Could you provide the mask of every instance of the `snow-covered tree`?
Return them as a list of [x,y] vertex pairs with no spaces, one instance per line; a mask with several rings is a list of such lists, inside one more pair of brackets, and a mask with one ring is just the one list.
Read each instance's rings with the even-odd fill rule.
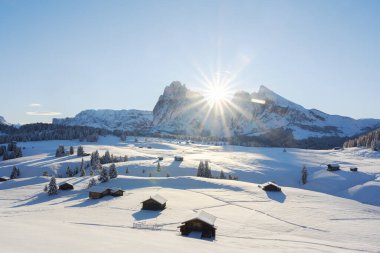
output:
[[125,173],[128,174],[129,172],[129,170],[127,166]]
[[103,183],[108,181],[109,179],[109,177],[107,169],[104,167],[102,167],[101,171],[100,169],[100,173],[98,179],[98,180]]
[[18,168],[15,166],[13,166],[13,168],[11,172],[10,179],[14,179],[18,177],[19,173]]
[[110,179],[117,178],[118,174],[117,173],[116,167],[114,163],[112,163],[109,170],[109,175]]
[[160,162],[158,162],[157,165],[157,172],[160,172],[161,170]]
[[83,156],[84,154],[84,150],[82,146],[78,146],[77,151],[77,156]]
[[93,169],[91,167],[90,172],[90,176],[94,176],[95,173]]
[[80,170],[80,177],[82,177],[86,176],[86,171],[83,165],[82,167],[81,165]]
[[204,169],[204,165],[203,161],[200,161],[197,172],[197,176],[200,177],[204,177],[204,173],[205,173]]
[[47,188],[47,193],[49,196],[58,194],[58,186],[57,186],[55,177],[53,177],[55,176],[51,177],[49,184]]
[[59,145],[56,151],[56,152],[55,156],[57,157],[61,157],[65,155],[65,150],[63,145]]
[[209,178],[211,178],[212,177],[211,170],[209,166],[209,162],[207,161],[205,162],[204,171],[204,177]]
[[89,181],[87,188],[91,188],[91,187],[96,185],[96,180],[93,178],[92,177]]
[[69,149],[70,155],[72,155],[74,154],[74,150],[73,146],[70,146],[70,151]]
[[68,166],[66,170],[66,176],[69,177],[73,177],[74,173],[69,166]]
[[220,174],[219,178],[222,179],[226,179],[226,177],[222,169],[220,172]]

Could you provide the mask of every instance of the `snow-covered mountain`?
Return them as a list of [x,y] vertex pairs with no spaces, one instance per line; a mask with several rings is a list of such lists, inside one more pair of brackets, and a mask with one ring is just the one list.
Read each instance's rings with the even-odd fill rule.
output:
[[363,132],[380,125],[380,120],[372,119],[365,119],[357,120],[347,117],[335,115],[330,115],[314,109],[309,110],[282,97],[264,86],[261,86],[258,92],[250,94],[246,92],[237,92],[233,97],[231,101],[227,103],[222,107],[216,108],[210,108],[206,100],[201,94],[193,92],[179,82],[174,82],[166,87],[163,95],[161,95],[153,111],[153,130],[167,132],[189,134],[197,133],[201,132],[219,136],[225,136],[229,137],[234,135],[245,136],[258,136],[268,134],[275,130],[291,131],[294,139],[299,140],[305,139],[311,137],[341,137],[352,136]]
[[109,110],[105,109],[103,110],[86,110],[81,112],[72,118],[57,119],[53,119],[53,124],[68,125],[88,126],[107,129],[110,130],[119,130],[144,132],[151,128],[152,116],[152,112],[148,111],[136,110]]
[[[163,93],[159,98],[152,112],[135,110],[87,110],[80,113],[73,118],[59,119],[53,119],[54,124],[91,126],[113,130],[115,129],[140,132],[190,135],[218,136],[222,137],[243,136],[250,138],[261,138],[274,140],[281,137],[283,145],[297,146],[297,141],[314,137],[318,138],[329,137],[336,138],[349,137],[363,133],[380,126],[380,120],[374,119],[361,119],[357,120],[347,117],[335,115],[330,115],[315,109],[307,109],[282,97],[264,86],[261,86],[257,92],[250,93],[242,91],[235,93],[230,102],[225,102],[223,106],[210,106],[206,98],[201,94],[189,89],[179,81],[174,81],[164,89]],[[283,139],[291,140],[289,142]],[[265,141],[269,145],[273,145]]]

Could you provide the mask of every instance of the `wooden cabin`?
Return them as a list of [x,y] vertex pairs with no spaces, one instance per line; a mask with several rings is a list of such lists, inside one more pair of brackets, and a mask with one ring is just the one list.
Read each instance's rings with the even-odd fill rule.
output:
[[59,190],[73,190],[74,188],[72,184],[66,182],[64,183],[59,185]]
[[162,155],[161,157],[160,155],[157,159],[160,161],[164,160],[163,159]]
[[123,196],[124,190],[123,190],[119,188],[113,188],[109,189],[109,194],[114,197]]
[[10,180],[10,178],[6,176],[2,176],[4,177],[0,177],[0,182],[2,182]]
[[328,164],[327,167],[327,171],[336,171],[340,170],[340,165],[338,164]]
[[183,161],[183,156],[175,156],[174,159],[176,161]]
[[89,198],[94,199],[98,199],[103,197],[109,195],[110,191],[110,189],[99,187],[92,187],[89,192]]
[[182,222],[182,226],[179,226],[181,234],[184,235],[188,235],[192,232],[201,232],[201,237],[204,238],[215,238],[215,234],[216,228],[214,225],[216,218],[216,217],[206,212],[202,211],[200,211],[196,216],[186,221]]
[[157,211],[162,210],[166,208],[166,204],[167,200],[158,194],[142,202],[142,210],[150,210]]
[[358,168],[356,167],[350,167],[350,171],[355,172],[359,171],[358,170]]
[[264,184],[259,186],[261,188],[265,191],[270,191],[279,192],[281,191],[281,187],[280,187],[276,184],[272,182],[268,182]]

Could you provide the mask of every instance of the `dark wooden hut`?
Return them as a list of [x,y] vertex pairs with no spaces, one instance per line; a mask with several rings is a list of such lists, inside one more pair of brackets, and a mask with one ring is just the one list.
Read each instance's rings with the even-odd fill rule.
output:
[[142,210],[151,210],[155,211],[162,210],[166,208],[166,204],[167,200],[158,194],[142,202]]
[[109,194],[114,197],[123,196],[124,190],[123,190],[119,188],[113,188],[109,189]]
[[94,199],[98,199],[103,197],[109,195],[110,191],[110,189],[108,189],[100,187],[92,187],[89,192],[89,198]]
[[202,211],[200,211],[196,216],[188,220],[183,222],[181,226],[179,226],[181,234],[184,235],[188,235],[192,232],[201,232],[201,237],[204,238],[215,238],[215,234],[216,228],[214,225],[216,218],[216,217],[206,212]]
[[281,191],[281,187],[280,187],[276,184],[272,182],[268,182],[264,184],[259,186],[261,188],[265,191],[273,191],[277,192]]
[[10,180],[10,178],[6,176],[2,176],[4,177],[0,177],[0,182],[2,182]]
[[183,156],[175,156],[174,159],[176,161],[183,161]]
[[336,171],[340,170],[340,165],[338,164],[328,164],[327,167],[327,171]]
[[64,183],[59,185],[59,190],[73,190],[74,188],[72,184],[66,182]]
[[163,159],[162,155],[161,157],[160,155],[158,158],[159,161],[162,161]]
[[350,167],[350,171],[355,172],[359,171],[358,170],[358,168],[356,167]]

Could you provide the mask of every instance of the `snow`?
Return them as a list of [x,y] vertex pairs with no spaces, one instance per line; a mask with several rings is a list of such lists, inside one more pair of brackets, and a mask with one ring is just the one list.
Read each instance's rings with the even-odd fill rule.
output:
[[206,212],[202,210],[195,215],[192,215],[194,216],[186,221],[188,221],[196,219],[198,219],[208,224],[213,226],[215,222],[216,218],[215,216]]
[[150,198],[154,200],[160,204],[165,204],[167,201],[167,199],[166,199],[160,195],[158,194],[157,194],[152,197]]
[[[74,141],[51,141],[18,143],[25,147],[22,158],[0,162],[0,176],[8,176],[14,164],[21,169],[21,178],[0,183],[0,219],[2,252],[108,252],[193,252],[195,248],[199,252],[262,252],[379,252],[380,246],[380,182],[379,153],[358,148],[339,150],[313,150],[289,149],[285,152],[278,148],[254,148],[231,146],[215,146],[196,143],[188,145],[169,140],[149,138],[141,143],[134,143],[134,138],[128,138],[127,142],[121,142],[115,137],[100,138],[99,143],[86,143]],[[58,144],[76,147],[81,144],[86,152],[99,151],[101,156],[106,150],[115,155],[128,155],[128,162],[116,164],[119,176],[105,183],[98,183],[97,187],[119,188],[125,191],[124,196],[116,198],[109,196],[99,199],[89,199],[87,186],[91,177],[57,178],[57,185],[67,181],[75,186],[73,191],[59,191],[59,195],[49,196],[42,190],[51,178],[41,176],[46,169],[50,174],[64,172],[68,165],[75,166],[80,164],[82,158],[75,155],[57,158],[53,157]],[[202,211],[215,216],[216,240],[205,240],[180,236],[178,225]],[[199,161],[209,159],[213,175],[218,175],[220,170],[239,177],[239,181],[201,178],[194,177]],[[158,212],[141,210],[141,202],[157,194],[168,199],[166,210]],[[257,185],[273,180],[282,188],[282,192],[264,192]],[[307,166],[309,178],[306,186],[300,183],[302,165]],[[328,163],[339,163],[342,171],[328,172],[325,168]],[[160,173],[156,171],[157,156],[163,156]],[[132,225],[138,221],[146,224],[145,229],[138,229]],[[180,154],[184,157],[184,162],[174,162],[174,156]],[[359,172],[349,172],[351,166],[359,167]],[[138,148],[142,144],[153,148]],[[128,166],[129,174],[124,173]],[[84,157],[86,163],[90,157]]]

